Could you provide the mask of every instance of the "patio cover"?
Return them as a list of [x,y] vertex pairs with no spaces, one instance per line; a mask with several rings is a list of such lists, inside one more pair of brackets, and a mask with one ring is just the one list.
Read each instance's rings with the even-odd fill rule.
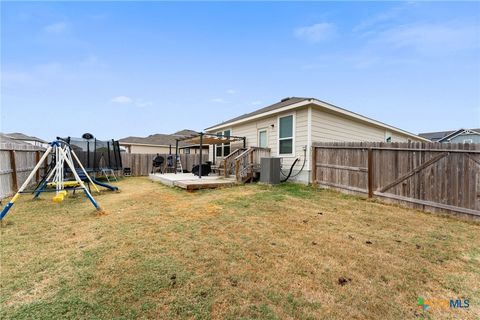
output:
[[207,144],[207,145],[227,143],[231,142],[240,141],[244,141],[246,137],[230,136],[211,134],[201,133],[199,134],[194,136],[186,137],[182,139],[179,139],[179,140],[189,144]]
[[[202,165],[201,161],[202,157],[202,147],[205,143],[205,145],[213,145],[238,141],[243,141],[244,148],[246,144],[246,137],[232,136],[223,135],[219,134],[211,134],[200,132],[198,134],[178,139],[176,141],[175,173],[177,173],[178,149],[178,144],[180,140],[186,143],[200,145],[199,156],[200,156],[199,175],[199,179],[203,178],[202,177]],[[215,150],[213,155],[215,158]]]

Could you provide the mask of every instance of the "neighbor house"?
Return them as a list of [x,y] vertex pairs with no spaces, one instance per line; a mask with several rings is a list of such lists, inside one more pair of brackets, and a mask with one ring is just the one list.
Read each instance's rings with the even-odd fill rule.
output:
[[8,150],[44,150],[47,148],[37,145],[35,145],[31,143],[18,139],[14,139],[12,138],[8,135],[1,133],[0,134],[0,148],[2,148]]
[[[171,134],[154,134],[147,137],[135,137],[133,136],[124,138],[119,140],[119,145],[125,149],[127,153],[152,154],[160,153],[161,154],[175,154],[176,150],[176,145],[177,139],[181,139],[198,133],[192,130],[185,129]],[[197,153],[200,147],[199,145],[189,145],[182,141],[179,141],[179,153]],[[208,146],[203,146],[204,152],[208,154]]]
[[434,142],[447,143],[480,143],[480,129],[462,129],[464,128],[452,131],[431,132],[427,133],[420,133],[419,136],[423,137],[430,140]]
[[[288,171],[296,158],[300,158],[293,170],[293,175],[297,174],[296,180],[306,183],[310,182],[311,160],[311,147],[314,142],[334,142],[338,141],[361,142],[400,142],[417,141],[428,142],[428,140],[401,129],[344,109],[314,98],[290,97],[271,105],[212,126],[204,130],[209,134],[241,136],[246,138],[245,143],[247,148],[251,146],[270,148],[270,155],[281,158],[283,170]],[[241,147],[241,144],[227,144],[210,145],[210,160],[220,160],[234,150]],[[304,163],[303,169],[299,171]]]
[[27,144],[33,145],[37,147],[46,148],[48,147],[48,143],[45,141],[37,137],[33,136],[29,136],[25,134],[21,133],[9,133],[4,135],[6,136],[13,140],[20,142],[29,143]]

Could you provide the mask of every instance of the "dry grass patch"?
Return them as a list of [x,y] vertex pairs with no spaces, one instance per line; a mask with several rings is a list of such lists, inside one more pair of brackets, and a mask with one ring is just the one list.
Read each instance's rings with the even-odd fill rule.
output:
[[9,222],[2,230],[1,318],[32,319],[89,318],[240,319],[406,319],[422,317],[416,298],[469,298],[471,307],[464,310],[441,310],[433,308],[427,314],[435,319],[477,319],[480,312],[480,224],[394,207],[328,191],[290,184],[273,187],[252,185],[191,193],[169,188],[142,178],[130,178],[119,182],[120,193],[105,192],[95,197],[106,210],[104,215],[94,215],[90,203],[81,195],[70,197],[57,206],[48,198],[33,201],[24,196],[6,217]]

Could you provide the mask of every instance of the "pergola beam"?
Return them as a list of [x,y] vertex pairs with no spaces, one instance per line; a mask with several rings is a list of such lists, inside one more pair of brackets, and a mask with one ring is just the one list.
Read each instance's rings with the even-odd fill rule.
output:
[[[180,141],[191,144],[195,144],[199,145],[200,149],[200,153],[199,168],[199,180],[202,176],[202,165],[203,145],[214,145],[213,152],[213,159],[215,159],[215,151],[216,153],[215,145],[219,144],[235,142],[242,142],[245,149],[246,143],[246,137],[235,136],[219,134],[212,134],[200,132],[200,133],[186,137],[182,138],[176,139],[176,160],[178,156],[178,145]],[[177,163],[175,160],[175,172],[176,174]]]

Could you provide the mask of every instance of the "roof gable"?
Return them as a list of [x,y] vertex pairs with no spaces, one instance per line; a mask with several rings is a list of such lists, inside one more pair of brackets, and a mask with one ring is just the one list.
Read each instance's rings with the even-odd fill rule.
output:
[[476,129],[460,129],[458,130],[453,132],[445,136],[439,140],[437,141],[440,142],[444,142],[449,141],[454,138],[460,135],[465,134],[473,134],[480,135],[480,130]]
[[248,113],[242,115],[222,122],[205,129],[208,130],[220,126],[226,125],[240,120],[247,119],[253,116],[260,115],[264,113],[276,110],[296,103],[304,101],[313,99],[314,98],[291,97],[285,98],[278,102],[263,108],[255,110],[255,111]]
[[453,138],[450,136],[463,133],[464,130],[468,130],[473,132],[475,134],[480,134],[480,128],[478,129],[462,129],[445,131],[433,132],[419,133],[419,136],[423,137],[435,142],[440,142],[444,140],[444,139]]
[[392,131],[401,133],[408,136],[427,141],[427,139],[412,133],[384,123],[364,116],[359,114],[315,98],[309,98],[293,97],[283,99],[279,102],[274,104],[226,121],[206,129],[206,131],[219,129],[229,125],[234,125],[250,121],[257,118],[278,113],[289,110],[291,110],[309,105],[315,106],[334,113],[373,125],[378,127],[385,128]]

